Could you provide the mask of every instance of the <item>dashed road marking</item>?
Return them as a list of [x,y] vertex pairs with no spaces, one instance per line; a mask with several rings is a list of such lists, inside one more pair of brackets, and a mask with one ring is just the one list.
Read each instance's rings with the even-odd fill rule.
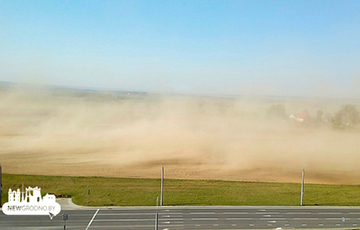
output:
[[96,216],[99,211],[99,209],[97,209],[97,210],[94,214],[92,218],[87,226],[85,230],[88,230],[90,226],[94,220]]
[[192,221],[207,221],[218,220],[218,218],[191,218]]

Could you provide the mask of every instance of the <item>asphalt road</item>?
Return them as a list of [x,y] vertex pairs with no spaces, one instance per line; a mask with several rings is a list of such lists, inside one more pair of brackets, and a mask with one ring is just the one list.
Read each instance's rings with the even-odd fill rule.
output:
[[[341,207],[330,207],[326,208],[312,207],[211,207],[167,207],[159,208],[159,230],[206,229],[274,229],[278,228],[287,229],[296,228],[300,229],[311,228],[357,228],[360,224],[360,207],[353,208]],[[63,213],[68,213],[67,229],[87,229],[92,230],[99,229],[126,229],[137,230],[154,229],[155,217],[156,209],[147,207],[143,208],[139,207],[133,208],[100,208],[99,210],[95,208],[84,208],[76,210],[64,210],[52,220],[47,216],[6,216],[1,211],[0,218],[0,229],[63,229],[64,223],[62,216]]]

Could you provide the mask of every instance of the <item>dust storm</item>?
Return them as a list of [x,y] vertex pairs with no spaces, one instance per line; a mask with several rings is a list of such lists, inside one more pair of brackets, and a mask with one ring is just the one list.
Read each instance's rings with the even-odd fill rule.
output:
[[[306,181],[312,183],[360,184],[360,171],[358,164],[360,157],[360,134],[357,129],[345,130],[337,130],[325,122],[307,124],[290,119],[289,115],[307,111],[310,117],[315,118],[317,111],[321,109],[325,113],[334,114],[342,104],[350,102],[344,99],[265,97],[216,97],[92,91],[63,89],[52,89],[28,87],[1,88],[0,95],[0,161],[5,173],[52,175],[97,176],[149,178],[159,178],[160,168],[164,163],[167,178],[190,179],[208,179],[254,181],[301,182],[301,169],[306,169]],[[285,108],[286,118],[269,118],[267,111],[272,104],[280,104]]]

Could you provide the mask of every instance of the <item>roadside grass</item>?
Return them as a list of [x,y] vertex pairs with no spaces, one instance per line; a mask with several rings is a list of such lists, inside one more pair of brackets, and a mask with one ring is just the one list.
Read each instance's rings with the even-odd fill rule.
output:
[[[86,177],[47,176],[29,175],[25,175],[3,174],[3,192],[2,197],[3,203],[7,201],[9,187],[13,190],[22,187],[23,182],[25,187],[40,187],[42,195],[49,193],[55,194],[58,197],[72,197],[74,203],[81,205],[87,205],[87,200],[91,206],[152,206],[156,205],[156,199],[160,194],[160,179],[136,179],[120,178]],[[189,205],[210,205],[283,206],[298,206],[300,202],[300,184],[292,183],[241,182],[229,181],[201,180],[183,180],[165,179],[164,184],[164,205],[174,206]],[[339,185],[305,184],[305,188],[304,205],[311,206],[317,205],[324,206],[360,206],[360,185]],[[87,195],[87,189],[90,189],[90,196]]]

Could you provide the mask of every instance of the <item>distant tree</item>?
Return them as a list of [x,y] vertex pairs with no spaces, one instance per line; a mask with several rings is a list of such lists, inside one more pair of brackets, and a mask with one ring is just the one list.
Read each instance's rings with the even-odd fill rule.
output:
[[333,123],[333,117],[330,113],[326,113],[324,117],[324,121],[328,123]]
[[323,111],[322,110],[318,110],[317,113],[316,118],[317,122],[322,122],[323,120]]
[[268,108],[267,113],[268,117],[273,118],[279,118],[283,119],[286,118],[286,114],[284,106],[280,104],[275,104],[277,105],[272,105]]
[[356,125],[360,122],[360,114],[359,112],[354,105],[346,104],[348,105],[345,105],[341,106],[340,110],[336,113],[333,119],[333,124],[334,128],[350,128]]

